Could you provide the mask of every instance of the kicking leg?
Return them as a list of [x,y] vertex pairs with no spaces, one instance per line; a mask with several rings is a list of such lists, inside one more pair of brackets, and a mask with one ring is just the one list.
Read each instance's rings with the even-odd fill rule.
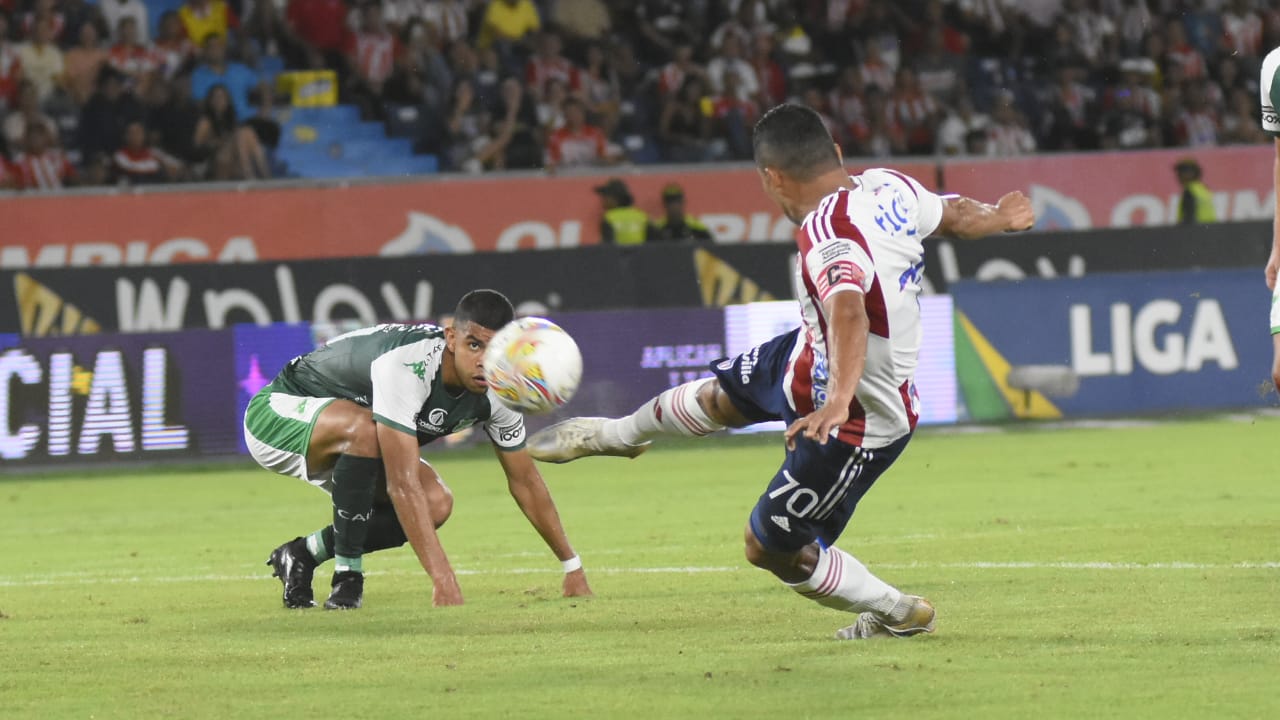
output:
[[532,458],[545,462],[562,463],[586,456],[610,456],[635,457],[647,450],[651,440],[664,436],[700,437],[728,427],[744,427],[752,423],[734,405],[715,377],[683,384],[663,392],[627,416],[615,419],[594,417],[573,418],[553,425],[529,437],[528,446]]
[[528,449],[533,459],[562,464],[581,457],[603,455],[635,457],[645,451],[653,439],[665,436],[701,437],[725,428],[739,428],[764,421],[781,419],[786,403],[785,395],[778,390],[786,375],[790,357],[797,346],[798,329],[784,334],[735,357],[715,363],[710,367],[713,377],[687,383],[665,391],[643,405],[630,415],[620,418],[575,418],[558,423],[535,434],[528,441]]

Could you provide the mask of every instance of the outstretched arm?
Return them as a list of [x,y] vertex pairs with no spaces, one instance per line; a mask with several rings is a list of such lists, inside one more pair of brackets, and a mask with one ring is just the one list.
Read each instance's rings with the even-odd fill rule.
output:
[[567,538],[551,495],[527,450],[505,450],[495,447],[495,452],[507,477],[510,493],[526,517],[558,559],[567,564],[563,585],[563,596],[588,596],[592,594],[580,563]]
[[827,335],[829,372],[828,396],[825,404],[814,412],[793,422],[785,432],[787,447],[793,450],[796,436],[800,435],[825,445],[831,432],[848,421],[848,412],[865,366],[870,322],[866,312],[864,293],[856,291],[842,291],[829,296],[823,303],[826,315],[829,319]]
[[387,477],[387,490],[401,525],[422,566],[433,581],[433,604],[437,606],[462,605],[463,599],[456,577],[437,535],[427,492],[418,479],[419,454],[416,436],[379,423],[377,432]]
[[962,196],[944,196],[942,219],[935,233],[958,239],[975,239],[998,233],[1028,230],[1034,225],[1035,216],[1028,198],[1020,192],[1016,191],[1003,195],[995,206]]

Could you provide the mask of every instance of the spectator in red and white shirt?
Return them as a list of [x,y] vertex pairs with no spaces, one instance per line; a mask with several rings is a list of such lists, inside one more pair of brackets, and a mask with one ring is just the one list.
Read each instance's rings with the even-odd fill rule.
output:
[[447,45],[468,38],[469,32],[468,3],[464,0],[427,0],[423,4],[421,15],[423,20],[436,26],[439,30],[443,44]]
[[788,90],[786,74],[774,57],[775,42],[772,32],[757,32],[754,36],[750,63],[760,83],[759,102],[765,107],[771,107],[782,102],[787,98]]
[[716,123],[719,135],[727,140],[730,154],[731,159],[744,160],[751,157],[750,131],[759,115],[759,109],[753,100],[744,99],[738,74],[732,71],[726,71],[722,77],[723,86],[719,95],[712,100],[712,116]]
[[399,39],[388,31],[379,6],[371,3],[364,6],[361,11],[361,26],[359,31],[348,36],[344,49],[350,63],[359,79],[376,95],[380,95],[382,85],[393,71],[395,58],[402,50]]
[[543,97],[548,82],[554,79],[563,82],[571,92],[578,92],[583,88],[579,69],[562,55],[562,40],[556,32],[546,31],[538,35],[536,52],[525,64],[525,83],[536,99]]
[[864,44],[864,59],[858,67],[865,87],[877,86],[887,95],[893,92],[894,86],[894,67],[882,57],[881,49],[878,43],[868,42]]
[[76,175],[74,167],[70,164],[62,150],[54,146],[54,138],[43,124],[32,124],[27,129],[24,145],[24,152],[17,155],[14,159],[12,168],[17,178],[17,184],[20,189],[33,190],[56,190],[76,183]]
[[1219,121],[1208,101],[1205,81],[1195,81],[1186,83],[1185,92],[1185,108],[1174,121],[1174,138],[1177,145],[1191,147],[1218,146]]
[[939,106],[920,87],[915,74],[910,68],[903,67],[898,70],[894,83],[895,87],[889,102],[890,112],[906,133],[908,149],[912,154],[929,154],[933,152],[935,143],[935,129],[941,118]]
[[1263,23],[1261,17],[1250,9],[1248,0],[1232,0],[1229,10],[1222,15],[1221,19],[1223,27],[1223,48],[1226,52],[1247,58],[1258,58],[1261,54],[1263,31]]
[[673,52],[672,60],[662,67],[658,76],[658,89],[660,94],[665,97],[677,92],[683,87],[685,82],[689,77],[696,76],[706,80],[705,70],[694,61],[694,47],[686,42],[676,46]]
[[1167,43],[1168,51],[1165,58],[1170,66],[1171,75],[1180,70],[1182,78],[1191,79],[1197,79],[1207,77],[1207,65],[1201,52],[1188,42],[1184,26],[1181,18],[1173,18],[1167,24]]
[[149,146],[145,125],[140,121],[133,121],[126,127],[121,147],[112,156],[112,164],[113,174],[118,182],[135,185],[160,183],[174,179],[177,170],[176,163]]
[[17,48],[9,42],[9,28],[7,16],[0,12],[0,113],[4,112],[16,105],[18,87],[22,79],[22,62]]
[[34,36],[35,29],[43,21],[50,22],[51,32],[50,41],[55,42],[62,42],[67,25],[67,16],[58,6],[57,0],[36,0],[31,10],[24,14],[22,20],[22,35],[29,38]]
[[587,123],[585,106],[579,98],[569,97],[564,104],[565,125],[550,134],[547,144],[547,165],[549,172],[561,167],[579,167],[605,164],[614,160],[610,152],[607,138],[600,129]]
[[154,44],[154,49],[161,74],[166,79],[173,79],[195,55],[195,48],[186,36],[181,22],[175,11],[167,11],[159,18],[157,38]]
[[56,139],[58,131],[55,121],[42,112],[35,85],[28,81],[24,81],[19,84],[15,108],[4,118],[3,129],[4,137],[9,147],[15,150],[19,149],[23,143],[29,126],[37,124],[45,126]]
[[157,51],[141,43],[136,19],[131,16],[121,17],[119,25],[116,31],[117,42],[108,52],[108,63],[126,78],[126,87],[134,92],[140,97],[147,97],[152,78],[160,71],[164,60]]
[[743,57],[743,49],[738,35],[728,34],[724,38],[718,54],[710,60],[707,66],[707,73],[713,93],[722,94],[725,84],[725,76],[731,72],[738,76],[737,88],[738,98],[744,100],[757,97],[760,91],[760,85],[754,69]]
[[1014,103],[1013,96],[1006,92],[998,98],[992,113],[992,122],[987,133],[987,155],[997,157],[1009,157],[1034,153],[1037,147],[1035,139],[1026,126],[1026,122]]
[[836,126],[833,136],[849,151],[853,149],[853,143],[862,140],[857,136],[866,126],[865,86],[858,68],[854,66],[847,66],[841,73],[837,86],[830,91],[827,97],[827,106]]

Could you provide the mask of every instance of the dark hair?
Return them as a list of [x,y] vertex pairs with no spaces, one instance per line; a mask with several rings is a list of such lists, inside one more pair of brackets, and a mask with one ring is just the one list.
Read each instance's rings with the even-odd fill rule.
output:
[[840,160],[836,152],[834,140],[817,112],[810,108],[797,104],[785,103],[768,110],[755,125],[753,136],[754,158],[759,169],[772,168],[798,181],[805,182],[823,173],[841,167]]
[[453,322],[455,328],[460,328],[469,322],[491,330],[499,330],[514,319],[514,309],[509,300],[501,293],[488,289],[472,290],[462,297],[456,306]]

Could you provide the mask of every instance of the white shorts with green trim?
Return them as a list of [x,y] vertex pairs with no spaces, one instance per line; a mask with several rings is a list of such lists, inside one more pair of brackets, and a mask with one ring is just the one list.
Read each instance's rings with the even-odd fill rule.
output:
[[264,468],[280,474],[296,477],[323,488],[331,482],[332,470],[319,473],[308,472],[306,457],[315,423],[321,411],[336,399],[299,396],[276,391],[269,383],[250,400],[244,418],[244,437],[251,456]]

